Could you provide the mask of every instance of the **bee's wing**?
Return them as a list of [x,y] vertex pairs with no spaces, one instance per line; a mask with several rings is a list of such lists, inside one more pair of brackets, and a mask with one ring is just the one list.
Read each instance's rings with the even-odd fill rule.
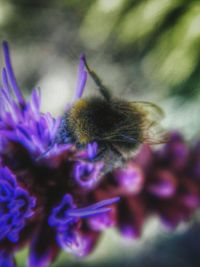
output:
[[131,104],[133,108],[136,112],[141,113],[141,120],[142,120],[140,125],[142,133],[142,138],[141,142],[144,143],[153,144],[157,144],[166,143],[168,139],[168,135],[167,134],[162,128],[160,124],[160,122],[164,117],[164,113],[162,109],[160,107],[153,103],[144,101],[132,101]]
[[145,101],[132,101],[131,104],[135,107],[142,111],[143,111],[148,114],[150,118],[151,117],[155,119],[153,120],[157,119],[160,120],[164,118],[164,112],[160,107],[153,103]]

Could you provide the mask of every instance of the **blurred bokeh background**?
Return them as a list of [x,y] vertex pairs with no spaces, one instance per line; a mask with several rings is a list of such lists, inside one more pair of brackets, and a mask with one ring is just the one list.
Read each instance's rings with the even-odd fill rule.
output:
[[[33,87],[40,87],[42,92],[42,111],[51,111],[54,115],[62,114],[66,104],[73,96],[76,81],[77,67],[80,54],[85,53],[91,66],[111,89],[114,95],[135,100],[153,101],[163,107],[166,117],[163,123],[165,127],[181,131],[189,143],[200,136],[200,125],[199,121],[200,107],[200,0],[194,0],[63,0],[17,0],[0,0],[0,39],[9,41],[12,51],[12,59],[18,82],[27,96]],[[149,223],[148,221],[141,240],[125,241],[113,230],[109,230],[102,239],[94,254],[85,260],[75,260],[63,253],[54,267],[75,266],[133,266],[137,267],[200,266],[199,250],[200,246],[200,230],[198,216],[194,216],[194,221],[180,227],[173,233],[166,232],[154,217]],[[89,80],[85,95],[93,95],[97,93],[93,82]],[[24,266],[27,250],[18,255],[19,263]]]

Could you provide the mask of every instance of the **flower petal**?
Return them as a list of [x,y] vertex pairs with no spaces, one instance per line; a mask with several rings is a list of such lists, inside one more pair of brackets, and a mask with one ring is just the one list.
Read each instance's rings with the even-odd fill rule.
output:
[[19,87],[18,86],[14,73],[12,67],[10,58],[9,47],[8,43],[5,40],[3,43],[4,58],[5,60],[6,70],[14,92],[19,102],[19,104],[23,105],[25,104],[25,100],[24,99],[21,91]]
[[80,58],[80,60],[78,72],[78,77],[77,84],[74,97],[74,101],[81,97],[83,93],[87,79],[87,73],[84,68],[85,64],[84,63],[84,56],[83,54]]

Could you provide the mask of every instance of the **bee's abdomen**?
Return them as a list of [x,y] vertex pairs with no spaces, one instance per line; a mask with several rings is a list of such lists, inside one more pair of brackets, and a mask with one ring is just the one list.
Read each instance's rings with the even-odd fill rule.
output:
[[79,142],[85,144],[94,141],[100,142],[115,143],[128,148],[131,146],[135,147],[135,142],[139,139],[140,133],[136,124],[136,120],[134,120],[133,113],[131,109],[127,109],[127,102],[120,105],[116,102],[108,102],[100,98],[93,98],[86,100],[82,99],[77,102],[71,110],[69,114],[69,122],[70,128]]

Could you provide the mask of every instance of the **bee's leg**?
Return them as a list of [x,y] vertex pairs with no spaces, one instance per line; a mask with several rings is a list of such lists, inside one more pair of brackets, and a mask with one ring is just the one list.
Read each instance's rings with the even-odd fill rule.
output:
[[108,171],[113,169],[113,166],[118,167],[124,164],[125,163],[125,159],[123,156],[113,145],[109,144],[101,144],[100,147],[100,149],[97,154],[92,160],[94,163],[102,160],[103,161],[105,162],[106,166],[106,170]]
[[106,155],[103,157],[105,158],[104,162],[105,164],[104,169],[104,173],[106,173],[110,172],[115,168],[117,168],[123,166],[125,162],[125,160],[121,153],[112,145],[110,143],[108,146],[107,144]]
[[92,161],[95,162],[101,161],[101,160],[105,158],[105,157],[108,152],[108,145],[106,144],[102,145],[101,144],[101,148],[98,152],[96,156],[94,157]]
[[101,148],[93,160],[94,161],[98,161],[102,159],[107,159],[105,160],[109,159],[112,163],[116,161],[124,162],[125,160],[123,156],[113,145],[109,144],[101,144],[100,147]]
[[112,145],[110,143],[110,150],[112,154],[113,160],[114,163],[115,161],[118,165],[118,163],[122,164],[125,163],[125,159],[119,150]]
[[100,91],[100,92],[104,98],[108,101],[111,99],[111,96],[109,91],[107,87],[104,85],[103,84],[101,80],[96,73],[92,70],[90,68],[87,62],[85,57],[83,57],[84,63],[87,70],[91,77],[94,81],[98,87]]

